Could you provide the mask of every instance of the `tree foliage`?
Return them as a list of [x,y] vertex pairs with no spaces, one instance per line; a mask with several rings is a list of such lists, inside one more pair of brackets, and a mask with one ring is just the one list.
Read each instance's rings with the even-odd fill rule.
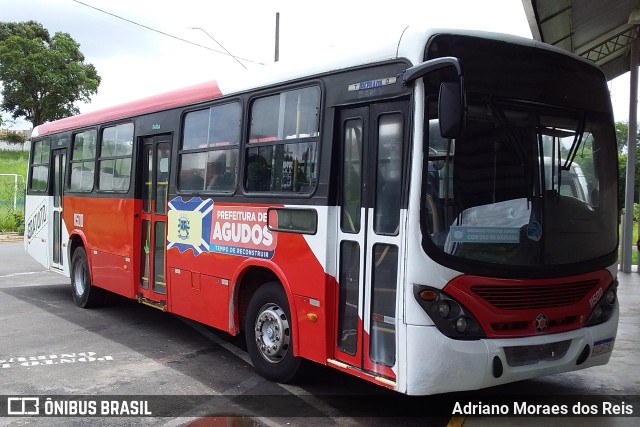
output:
[[[616,122],[615,126],[616,130],[616,135],[618,146],[618,160],[619,166],[618,171],[619,175],[619,188],[618,203],[621,210],[624,206],[626,182],[626,169],[628,157],[628,152],[627,148],[628,140],[628,123],[624,122]],[[640,139],[640,132],[638,132],[636,139],[636,166],[640,164],[640,147],[637,146]],[[640,187],[640,174],[636,173],[634,185],[635,191],[635,198],[637,201],[638,195],[637,191]]]
[[[618,152],[622,151],[626,152],[628,143],[628,127],[629,127],[627,122],[616,122],[615,125],[617,144],[618,142]],[[636,145],[640,138],[640,125],[637,129],[636,140]]]
[[6,131],[0,132],[0,140],[4,141],[11,144],[22,144],[27,141],[27,137],[23,134],[25,133],[10,130]]
[[38,21],[16,22],[0,22],[0,79],[3,84],[2,92],[3,100],[0,108],[12,114],[13,118],[23,117],[35,126],[51,120],[55,120],[79,113],[74,103],[78,101],[89,102],[92,95],[96,94],[101,80],[94,66],[84,62],[85,58],[79,49],[79,45],[68,33],[58,32],[51,37],[48,31]]

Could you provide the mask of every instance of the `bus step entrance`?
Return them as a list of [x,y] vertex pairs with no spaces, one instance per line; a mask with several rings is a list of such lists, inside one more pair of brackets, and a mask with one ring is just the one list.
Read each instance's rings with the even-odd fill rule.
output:
[[138,293],[136,296],[139,303],[158,309],[164,312],[168,311],[167,310],[166,304],[166,300],[162,300],[158,301],[151,300]]

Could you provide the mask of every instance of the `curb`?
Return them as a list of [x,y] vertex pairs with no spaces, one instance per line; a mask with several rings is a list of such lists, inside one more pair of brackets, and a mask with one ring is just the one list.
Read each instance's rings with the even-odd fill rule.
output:
[[23,241],[24,237],[17,233],[13,233],[10,232],[6,233],[0,233],[0,243],[19,242]]

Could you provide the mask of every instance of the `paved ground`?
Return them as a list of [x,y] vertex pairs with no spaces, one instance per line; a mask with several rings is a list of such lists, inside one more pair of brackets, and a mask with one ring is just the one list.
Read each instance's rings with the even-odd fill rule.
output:
[[18,234],[19,233],[0,233],[0,243],[13,242],[23,241],[23,236]]
[[[200,418],[197,412],[177,418],[20,418],[0,419],[0,426],[45,425],[93,425],[114,426],[143,425],[186,426],[334,426],[348,427],[367,426],[462,426],[466,427],[511,426],[546,426],[552,423],[579,427],[638,426],[640,383],[640,273],[619,273],[621,314],[615,349],[608,365],[570,373],[554,375],[474,392],[452,395],[462,402],[486,402],[497,395],[523,402],[528,395],[547,396],[561,404],[567,396],[597,396],[619,404],[628,397],[633,398],[634,417],[545,418],[535,417],[428,417],[441,402],[438,397],[410,397],[388,393],[379,398],[380,388],[328,368],[316,367],[305,382],[290,387],[269,382],[256,375],[240,342],[224,334],[128,300],[117,299],[102,309],[84,310],[75,307],[71,298],[68,278],[46,271],[24,253],[20,236],[0,236],[0,289],[0,395],[117,395],[145,396],[153,394],[208,396],[217,405],[227,405],[229,395],[252,400],[238,403],[244,407],[262,404],[256,417]],[[414,414],[424,411],[424,416],[397,418],[370,417],[370,412],[395,406],[411,409]]]

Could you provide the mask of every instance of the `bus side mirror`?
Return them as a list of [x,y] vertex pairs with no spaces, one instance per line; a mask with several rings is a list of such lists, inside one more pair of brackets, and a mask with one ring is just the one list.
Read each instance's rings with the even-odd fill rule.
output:
[[466,113],[466,96],[464,88],[464,75],[462,65],[459,59],[455,57],[441,57],[429,60],[405,70],[401,76],[404,84],[408,85],[432,72],[438,71],[448,67],[453,67],[458,77],[458,82],[445,82],[440,85],[440,95],[438,107],[440,124],[440,129],[442,137],[450,139],[459,137],[464,128]]
[[465,98],[461,88],[461,84],[457,82],[443,82],[440,87],[438,109],[440,132],[443,138],[451,139],[459,137],[464,128],[465,118]]

